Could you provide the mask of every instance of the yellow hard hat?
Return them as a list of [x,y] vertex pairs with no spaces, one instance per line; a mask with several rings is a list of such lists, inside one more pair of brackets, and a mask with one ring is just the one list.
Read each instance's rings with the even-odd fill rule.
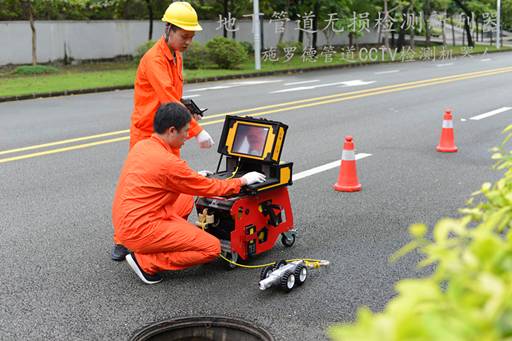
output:
[[193,7],[189,3],[185,2],[172,2],[169,6],[165,12],[162,21],[169,23],[188,31],[201,31],[202,29],[198,22],[197,14]]

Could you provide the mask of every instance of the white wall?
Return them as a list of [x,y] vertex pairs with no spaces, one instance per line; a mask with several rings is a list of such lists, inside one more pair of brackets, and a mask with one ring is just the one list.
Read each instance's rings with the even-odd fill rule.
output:
[[[37,45],[37,58],[40,63],[64,59],[64,46],[66,46],[67,56],[76,59],[93,59],[110,58],[122,55],[132,55],[140,44],[146,41],[149,29],[147,21],[124,20],[107,21],[36,21]],[[0,21],[0,65],[31,63],[31,31],[28,21]],[[222,30],[216,30],[218,23],[213,21],[200,21],[204,31],[197,33],[195,40],[204,43],[218,35],[222,35]],[[274,47],[277,43],[280,34],[275,33],[274,25],[265,20],[264,31],[263,33],[265,48]],[[237,22],[240,29],[236,33],[236,40],[252,41],[252,23],[247,20]],[[297,40],[298,34],[295,23],[289,23],[283,40]],[[153,30],[153,39],[157,39],[163,32],[163,23],[155,20]],[[376,34],[372,32],[357,40],[361,43],[376,43]],[[330,44],[347,44],[348,40],[346,34],[336,35]],[[318,34],[318,45],[326,44],[325,34]],[[305,43],[309,42],[309,37],[305,33]]]

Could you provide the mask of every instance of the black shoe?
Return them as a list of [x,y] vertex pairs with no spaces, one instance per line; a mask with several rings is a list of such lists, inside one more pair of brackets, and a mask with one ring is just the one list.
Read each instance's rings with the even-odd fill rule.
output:
[[142,270],[137,262],[135,257],[133,253],[129,253],[126,257],[127,263],[142,281],[147,284],[156,284],[162,281],[162,277],[157,273],[158,274],[151,275],[147,273]]
[[111,256],[112,260],[117,261],[123,261],[128,253],[129,255],[129,251],[127,248],[120,244],[115,244],[112,248]]

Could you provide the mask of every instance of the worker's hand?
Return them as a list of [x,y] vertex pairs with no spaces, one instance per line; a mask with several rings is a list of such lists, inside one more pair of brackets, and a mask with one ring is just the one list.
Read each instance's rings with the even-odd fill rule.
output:
[[212,172],[208,170],[202,170],[197,172],[199,173],[199,174],[205,177],[207,177],[214,174],[212,173],[214,172]]
[[249,172],[241,177],[243,185],[250,185],[252,184],[264,182],[266,180],[266,176],[265,175],[258,172]]
[[199,121],[204,117],[198,114],[194,114],[193,112],[192,117],[197,121]]
[[211,148],[214,144],[214,142],[212,138],[207,131],[203,129],[196,137],[197,140],[199,144],[200,148]]

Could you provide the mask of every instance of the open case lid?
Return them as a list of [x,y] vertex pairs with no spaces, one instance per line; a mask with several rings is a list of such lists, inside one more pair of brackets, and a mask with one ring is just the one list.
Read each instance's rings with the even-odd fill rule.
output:
[[224,155],[262,161],[262,162],[279,163],[286,133],[288,126],[280,122],[257,118],[226,115],[223,130],[219,143],[218,152]]

